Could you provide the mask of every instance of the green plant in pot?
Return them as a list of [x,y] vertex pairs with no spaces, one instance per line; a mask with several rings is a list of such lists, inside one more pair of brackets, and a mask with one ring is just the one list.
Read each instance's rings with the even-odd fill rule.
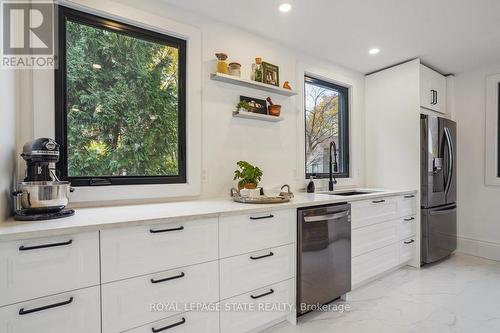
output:
[[258,167],[254,166],[249,163],[245,161],[239,161],[236,163],[239,168],[235,170],[234,175],[234,180],[238,180],[238,188],[241,189],[245,188],[250,189],[255,189],[258,185],[258,184],[262,177],[263,173]]
[[236,106],[236,112],[239,112],[240,110],[244,110],[251,113],[252,107],[249,103],[250,102],[244,101],[240,101]]

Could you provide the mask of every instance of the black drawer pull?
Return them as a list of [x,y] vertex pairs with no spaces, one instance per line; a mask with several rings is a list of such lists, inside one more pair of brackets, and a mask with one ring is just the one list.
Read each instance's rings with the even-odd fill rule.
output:
[[156,329],[154,327],[152,328],[151,329],[153,333],[155,333],[163,331],[170,329],[174,327],[176,327],[185,323],[186,321],[187,320],[183,317],[180,321],[173,324],[169,325]]
[[152,284],[153,283],[159,283],[167,281],[181,278],[185,276],[185,273],[183,272],[181,272],[181,274],[174,276],[157,280],[153,279],[150,280]]
[[271,252],[268,254],[255,257],[254,256],[250,256],[250,259],[255,260],[256,260],[272,256],[275,254],[272,252]]
[[72,239],[69,240],[65,242],[56,243],[39,245],[33,246],[21,246],[19,247],[19,251],[25,251],[39,249],[53,247],[64,246],[72,244]]
[[19,315],[24,315],[49,309],[66,305],[72,303],[73,299],[73,297],[71,297],[66,301],[65,301],[57,303],[36,308],[26,310],[23,308],[22,307],[19,311]]
[[406,199],[413,198],[416,196],[414,195],[405,195],[404,198]]
[[409,217],[411,218],[406,218],[403,220],[407,222],[410,221],[415,220],[415,218],[413,217]]
[[410,244],[416,241],[412,239],[408,241],[404,241],[404,244]]
[[180,231],[184,229],[184,226],[181,226],[176,228],[162,229],[157,230],[151,229],[150,228],[150,233],[161,233],[165,232]]
[[256,296],[252,295],[249,296],[253,299],[257,299],[274,293],[274,290],[273,289],[269,289],[271,290],[267,292]]
[[385,201],[387,200],[381,199],[383,200],[377,200],[371,202],[375,204],[386,202]]
[[251,220],[258,220],[272,218],[275,216],[272,214],[270,214],[266,216],[256,217],[250,217]]

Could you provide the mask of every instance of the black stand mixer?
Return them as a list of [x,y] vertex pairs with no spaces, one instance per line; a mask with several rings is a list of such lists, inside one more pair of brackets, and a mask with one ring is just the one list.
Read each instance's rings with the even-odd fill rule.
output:
[[12,193],[17,198],[15,220],[31,221],[55,219],[74,215],[74,210],[65,208],[68,203],[69,194],[72,190],[69,182],[65,181],[59,181],[56,174],[55,165],[59,160],[59,145],[53,139],[47,138],[39,138],[25,144],[23,148],[22,158],[26,161],[27,166],[26,177],[23,182],[19,182],[17,190]]

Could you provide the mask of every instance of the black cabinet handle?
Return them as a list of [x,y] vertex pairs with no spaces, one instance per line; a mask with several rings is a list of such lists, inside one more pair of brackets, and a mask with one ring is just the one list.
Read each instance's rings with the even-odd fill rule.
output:
[[267,292],[256,296],[252,295],[249,296],[253,299],[257,299],[274,293],[274,290],[273,289],[269,289],[271,290]]
[[256,217],[250,217],[251,220],[256,220],[265,219],[272,218],[275,216],[272,214],[270,214],[266,216]]
[[433,104],[437,105],[438,103],[438,91],[435,90],[435,103]]
[[186,322],[186,319],[183,317],[180,321],[173,324],[169,325],[156,329],[154,327],[152,328],[151,329],[153,333],[161,332],[183,324]]
[[409,241],[404,241],[404,244],[410,244],[416,241],[412,239]]
[[416,196],[414,195],[405,195],[404,198],[406,199],[413,198]]
[[19,247],[19,251],[25,251],[39,249],[53,247],[64,246],[72,244],[72,239],[70,239],[69,241],[49,244],[38,245],[34,246],[24,246],[24,245]]
[[384,201],[386,200],[381,199],[383,200],[377,200],[371,202],[375,204],[386,202]]
[[162,229],[157,230],[151,229],[150,228],[150,233],[161,233],[165,232],[180,231],[184,229],[184,226],[181,226],[176,228]]
[[411,218],[405,218],[404,221],[408,221],[406,222],[411,221],[416,219],[413,217],[409,217]]
[[174,276],[157,280],[153,279],[150,280],[152,284],[153,283],[159,283],[167,281],[181,278],[185,276],[185,273],[183,272],[181,272],[181,274]]
[[73,299],[73,297],[71,297],[66,301],[65,301],[48,305],[36,308],[26,310],[23,308],[22,307],[19,311],[19,315],[24,315],[49,309],[66,305],[72,303]]
[[271,253],[265,255],[254,257],[255,256],[250,256],[250,259],[255,260],[256,260],[272,256],[275,254],[273,252],[269,252]]

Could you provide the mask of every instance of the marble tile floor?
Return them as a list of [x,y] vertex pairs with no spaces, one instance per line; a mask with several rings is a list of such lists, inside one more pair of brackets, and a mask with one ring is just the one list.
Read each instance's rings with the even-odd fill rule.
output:
[[391,332],[400,333],[408,332],[415,333],[445,333],[449,332],[470,333],[500,333],[500,262],[461,254],[455,254],[447,259],[436,264],[426,266],[419,270],[409,267],[405,267],[366,285],[350,293],[347,302],[350,306],[350,311],[341,312],[322,312],[306,314],[299,319],[297,326],[293,326],[288,323],[283,323],[264,331],[268,333],[320,333],[324,332],[359,333],[387,333]]

